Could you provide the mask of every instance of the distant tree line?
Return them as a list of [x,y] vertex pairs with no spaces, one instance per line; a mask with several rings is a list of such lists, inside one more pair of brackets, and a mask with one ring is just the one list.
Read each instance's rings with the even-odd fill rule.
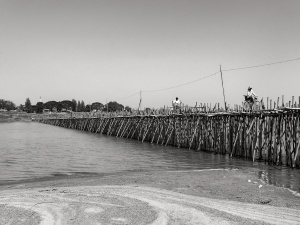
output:
[[39,101],[36,105],[32,105],[32,104],[29,98],[26,98],[24,105],[20,104],[17,108],[13,102],[8,100],[0,99],[0,111],[3,110],[8,111],[17,109],[21,111],[25,111],[29,113],[35,112],[38,113],[42,113],[45,109],[54,112],[70,111],[77,112],[87,112],[96,111],[113,112],[126,110],[127,111],[133,110],[128,106],[125,107],[121,104],[115,101],[109,102],[105,105],[99,102],[95,102],[91,104],[85,104],[84,100],[78,101],[74,99],[70,100],[58,101],[49,101],[45,103]]
[[14,110],[16,109],[16,105],[11,101],[6,100],[2,99],[0,99],[0,110],[8,110],[6,111]]
[[60,101],[59,102],[55,101],[49,101],[45,103],[39,102],[35,105],[32,105],[30,100],[31,99],[27,98],[23,107],[21,104],[23,110],[30,113],[32,112],[41,113],[46,109],[52,112],[65,112],[63,111],[71,112],[69,111],[77,112],[81,112],[102,111],[115,112],[124,110],[131,111],[131,108],[128,106],[124,107],[123,105],[118,103],[114,101],[110,102],[105,105],[99,102],[95,102],[91,104],[86,105],[84,101],[83,100],[79,101],[74,100],[76,99]]

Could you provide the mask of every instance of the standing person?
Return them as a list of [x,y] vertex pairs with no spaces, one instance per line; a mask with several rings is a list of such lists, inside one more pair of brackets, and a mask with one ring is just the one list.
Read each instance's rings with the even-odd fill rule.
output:
[[173,109],[179,109],[180,107],[181,102],[180,101],[178,98],[177,96],[175,100],[173,100],[172,105],[173,105]]

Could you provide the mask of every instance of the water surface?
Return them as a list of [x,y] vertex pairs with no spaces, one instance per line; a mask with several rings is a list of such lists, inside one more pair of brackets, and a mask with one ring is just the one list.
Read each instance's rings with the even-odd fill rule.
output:
[[258,177],[266,182],[277,186],[286,187],[298,192],[300,192],[300,170],[282,167],[268,166],[262,163],[247,161],[240,159],[232,159],[227,156],[221,155],[217,155],[205,152],[196,152],[169,146],[163,146],[124,138],[120,138],[53,126],[32,122],[27,123],[21,122],[13,123],[0,123],[0,184],[5,184],[9,182],[40,178],[68,176],[89,176],[95,174],[101,174],[136,171],[182,170],[217,169],[228,169],[237,168],[247,170],[256,167],[260,169]]

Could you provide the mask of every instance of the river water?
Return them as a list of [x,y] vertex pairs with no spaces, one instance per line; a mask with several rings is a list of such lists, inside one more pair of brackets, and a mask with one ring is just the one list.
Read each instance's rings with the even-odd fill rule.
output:
[[141,171],[180,170],[225,169],[236,169],[250,170],[254,167],[259,168],[258,177],[268,183],[278,186],[288,188],[299,193],[300,191],[300,170],[283,167],[268,166],[262,163],[247,161],[240,159],[232,159],[227,156],[221,155],[217,155],[205,152],[196,152],[169,146],[163,146],[124,138],[120,138],[53,126],[32,122],[16,122],[12,123],[0,123],[0,185],[7,184],[13,182],[22,182],[27,180],[44,179],[68,176],[90,176],[98,174],[111,174],[120,172]]

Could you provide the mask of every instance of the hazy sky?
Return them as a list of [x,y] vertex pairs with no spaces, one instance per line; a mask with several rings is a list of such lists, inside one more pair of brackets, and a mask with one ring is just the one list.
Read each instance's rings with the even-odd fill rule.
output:
[[[58,101],[75,99],[84,100],[86,104],[96,102],[117,101],[125,106],[138,107],[140,89],[142,93],[142,107],[157,107],[170,105],[172,100],[177,96],[186,104],[191,105],[202,103],[223,103],[223,98],[220,74],[183,86],[163,91],[152,91],[176,86],[196,80],[219,71],[221,64],[223,70],[251,66],[300,58],[300,0],[135,0],[18,0],[0,0],[0,98],[13,101],[16,105],[23,104],[28,96],[34,105],[41,95],[43,103],[52,100]],[[241,103],[250,84],[259,97],[276,99],[284,94],[286,100],[300,96],[300,60],[251,69],[223,72],[226,101],[230,104]]]

